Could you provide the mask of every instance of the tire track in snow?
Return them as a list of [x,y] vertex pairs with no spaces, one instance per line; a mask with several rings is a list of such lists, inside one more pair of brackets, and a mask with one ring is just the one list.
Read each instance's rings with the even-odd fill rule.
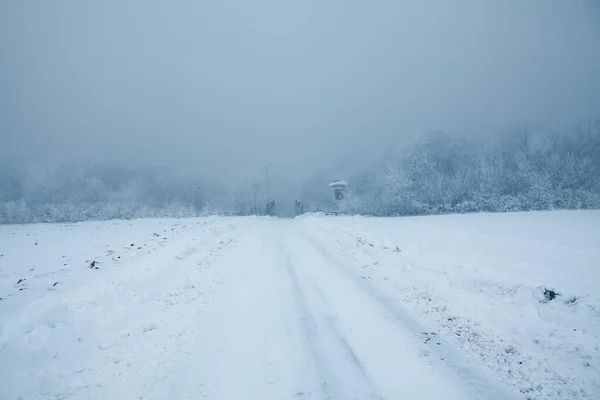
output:
[[[302,238],[327,262],[323,263],[337,270],[338,275],[343,276],[367,296],[382,307],[395,323],[402,329],[411,332],[416,339],[428,331],[419,322],[407,314],[395,301],[380,290],[370,281],[360,278],[354,274],[339,260],[330,254],[317,240],[306,233],[302,233]],[[423,345],[427,350],[426,354],[434,354],[460,378],[468,384],[477,394],[477,398],[495,400],[507,400],[511,398],[487,378],[478,371],[455,349],[441,338],[434,341],[426,341]]]
[[[286,252],[285,257],[286,269],[293,285],[294,298],[298,308],[299,316],[302,322],[307,340],[310,344],[311,352],[320,381],[320,385],[324,399],[339,399],[374,400],[383,398],[378,393],[361,361],[338,325],[335,318],[328,311],[328,301],[324,293],[316,282],[310,276],[303,274],[301,279],[295,271],[300,270],[290,258],[290,254]],[[285,248],[282,248],[281,252],[285,252]]]
[[[313,362],[318,376],[321,393],[323,399],[336,399],[340,397],[332,397],[332,375],[326,361],[318,333],[318,328],[316,323],[309,310],[305,296],[302,290],[296,273],[288,255],[286,253],[285,258],[286,270],[289,278],[292,284],[294,300],[298,311],[298,316],[303,328],[305,337],[310,349]],[[285,252],[285,248],[282,248],[281,252]]]
[[[340,329],[339,324],[331,314],[326,315],[326,321],[328,326],[335,335],[344,349],[348,357],[355,366],[359,369],[365,380],[371,386],[372,383],[370,378],[367,373],[363,364],[358,357],[355,351],[349,343],[347,339]],[[317,284],[309,275],[307,279],[316,293],[325,305],[329,302],[328,301],[320,287]],[[374,388],[372,392],[375,392]]]
[[204,315],[195,332],[193,341],[187,349],[191,356],[180,362],[169,380],[175,383],[172,390],[165,390],[153,398],[259,399],[271,400],[290,399],[336,399],[340,397],[324,395],[319,382],[319,373],[304,331],[311,326],[309,319],[305,330],[300,319],[297,304],[293,295],[293,283],[286,272],[284,255],[273,230],[258,226],[246,233],[235,250],[220,263],[223,283],[213,308]]

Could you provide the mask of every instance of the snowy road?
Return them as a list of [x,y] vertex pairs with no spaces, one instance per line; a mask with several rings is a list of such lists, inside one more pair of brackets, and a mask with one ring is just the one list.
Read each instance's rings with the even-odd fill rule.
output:
[[[492,354],[482,348],[513,345],[511,340],[484,335],[491,324],[477,330],[483,319],[460,327],[462,336],[448,333],[434,318],[452,322],[474,318],[475,313],[448,317],[443,313],[469,308],[442,304],[430,287],[418,287],[410,249],[401,252],[400,248],[362,235],[349,248],[335,246],[344,242],[343,230],[355,235],[359,228],[325,218],[286,220],[263,218],[215,218],[204,220],[150,220],[129,222],[1,227],[0,265],[3,285],[0,306],[0,399],[9,399],[376,399],[470,399],[549,398],[560,392],[563,398],[593,398],[597,387],[593,377],[597,354],[587,355],[588,367],[579,371],[568,365],[571,375],[562,375],[561,364],[544,366],[545,375],[521,376],[518,367],[527,359],[529,371],[537,360],[521,346],[514,352],[500,351],[510,374],[503,376]],[[403,302],[401,293],[426,297],[427,311],[420,314],[420,305]],[[71,263],[56,271],[52,265],[65,260],[85,267],[71,269]],[[571,379],[571,386],[554,387],[555,377]],[[443,280],[443,274],[426,267],[428,279]],[[413,253],[431,262],[432,248],[423,256],[421,247]],[[393,267],[393,260],[410,261],[411,267]],[[580,249],[580,256],[593,260],[598,254]],[[18,262],[35,268],[10,269],[8,265]],[[26,255],[24,251],[26,241],[36,241]],[[62,254],[78,246],[78,254]],[[401,291],[393,288],[404,283],[409,286]],[[594,347],[593,331],[587,345]],[[538,389],[522,390],[536,384]]]
[[[433,399],[483,398],[442,363],[433,362],[421,340],[391,312],[384,302],[367,291],[318,247],[314,245],[289,221],[271,221],[254,229],[246,242],[236,249],[235,273],[230,275],[220,302],[209,319],[213,336],[199,337],[202,343],[187,366],[187,382],[194,382],[185,394],[193,398],[195,393],[202,393],[206,398],[225,399],[259,398],[264,399],[304,398],[315,399],[397,399],[408,395],[412,398]],[[176,380],[172,395],[179,396]]]

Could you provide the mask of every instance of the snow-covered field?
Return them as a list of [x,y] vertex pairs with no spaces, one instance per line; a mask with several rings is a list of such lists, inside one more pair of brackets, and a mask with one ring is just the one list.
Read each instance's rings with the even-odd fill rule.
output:
[[600,211],[573,211],[401,218],[333,217],[309,215],[290,220],[267,218],[236,218],[162,219],[61,224],[0,226],[0,399],[493,399],[600,399]]

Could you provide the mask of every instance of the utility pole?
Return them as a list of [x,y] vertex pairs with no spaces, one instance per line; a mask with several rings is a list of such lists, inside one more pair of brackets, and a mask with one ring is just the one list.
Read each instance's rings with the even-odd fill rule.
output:
[[269,191],[270,186],[269,179],[269,169],[271,165],[272,164],[268,164],[266,167],[266,188],[267,200],[269,200],[269,195],[270,189]]
[[270,216],[274,216],[275,201],[271,199],[270,194],[270,189],[269,168],[270,168],[272,164],[270,163],[268,164],[267,164],[265,169],[266,177],[266,210],[267,210],[266,214]]

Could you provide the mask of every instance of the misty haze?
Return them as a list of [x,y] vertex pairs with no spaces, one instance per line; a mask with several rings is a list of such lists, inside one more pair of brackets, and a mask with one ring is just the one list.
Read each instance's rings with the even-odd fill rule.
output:
[[600,4],[594,0],[521,0],[241,1],[4,1],[0,5],[0,399],[397,399],[600,399],[600,298],[596,285],[600,279]]

